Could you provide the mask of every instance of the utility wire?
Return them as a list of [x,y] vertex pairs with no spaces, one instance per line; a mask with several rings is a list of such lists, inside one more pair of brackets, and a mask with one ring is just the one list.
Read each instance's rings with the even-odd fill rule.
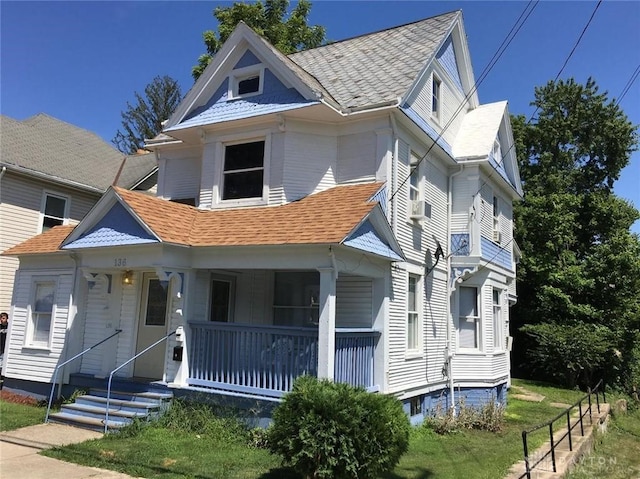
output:
[[636,68],[627,82],[624,87],[623,90],[616,101],[615,105],[618,106],[626,94],[640,74],[640,63]]
[[[593,19],[603,0],[599,0],[590,17],[583,29],[572,49],[565,60],[561,68],[555,77],[554,82],[558,80],[563,71],[576,50]],[[483,182],[477,192],[473,196],[475,197],[482,189],[493,175],[496,170],[494,169]],[[526,126],[531,123],[540,107],[537,105],[534,111],[525,123]],[[515,143],[513,143],[502,156],[500,161],[502,162],[509,152],[515,147]],[[634,73],[635,77],[631,83],[635,80],[640,72],[640,64]],[[620,100],[629,89],[625,86],[626,89],[621,96]]]
[[498,49],[485,68],[478,79],[462,101],[450,119],[442,129],[427,151],[411,169],[409,173],[392,194],[389,199],[391,201],[409,179],[414,171],[427,156],[459,114],[465,107],[469,98],[474,95],[480,85],[494,66],[520,30],[539,2],[539,0],[530,0],[529,2],[516,21]]

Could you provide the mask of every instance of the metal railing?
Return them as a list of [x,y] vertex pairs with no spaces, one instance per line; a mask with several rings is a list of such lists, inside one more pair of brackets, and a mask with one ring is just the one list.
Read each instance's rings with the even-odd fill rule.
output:
[[[553,471],[557,473],[555,451],[559,444],[566,438],[568,438],[569,450],[573,451],[572,431],[579,423],[581,436],[584,436],[584,428],[583,419],[588,413],[590,420],[590,426],[593,422],[592,413],[592,395],[595,395],[598,413],[600,413],[600,394],[602,394],[602,401],[606,402],[605,391],[602,378],[593,389],[589,388],[587,394],[552,419],[544,423],[529,429],[522,431],[522,436],[525,466],[525,471],[519,478],[525,477],[531,479],[531,471],[549,456],[551,456]],[[528,435],[545,427],[549,428],[550,449],[533,462],[529,456],[528,445]],[[554,439],[553,424],[565,415],[567,431],[560,437],[556,440]],[[580,414],[574,424],[571,424],[571,412],[577,407]],[[583,402],[587,401],[588,405],[587,409],[583,411]]]
[[104,429],[105,435],[108,431],[109,409],[110,403],[110,397],[112,380],[115,373],[121,369],[159,344],[165,341],[170,337],[176,334],[176,331],[173,331],[149,346],[135,355],[112,371],[109,376],[107,391],[105,412]]
[[[54,374],[51,391],[49,398],[48,405],[44,422],[47,423],[49,416],[56,384],[58,372],[62,367],[76,359],[112,338],[122,332],[121,328],[116,330],[114,333],[97,343],[71,358],[62,363],[56,367]],[[57,395],[60,397],[60,387]]]

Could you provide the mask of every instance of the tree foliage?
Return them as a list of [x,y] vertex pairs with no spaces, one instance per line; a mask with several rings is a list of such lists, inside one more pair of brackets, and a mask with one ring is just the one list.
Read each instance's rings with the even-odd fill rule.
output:
[[199,57],[198,62],[192,69],[192,75],[196,81],[241,20],[243,21],[283,53],[288,54],[304,49],[314,48],[323,44],[325,40],[325,28],[320,26],[309,26],[307,22],[311,7],[311,3],[307,0],[300,0],[286,19],[289,0],[258,0],[254,3],[234,2],[232,6],[226,7],[216,7],[213,14],[218,21],[218,33],[209,30],[202,33],[207,52]]
[[599,90],[592,78],[583,85],[572,80],[552,82],[535,89],[536,120],[528,125],[522,117],[515,117],[512,122],[525,194],[524,200],[515,206],[516,238],[522,251],[522,259],[519,269],[519,300],[513,311],[513,325],[521,331],[516,331],[515,360],[541,379],[560,379],[558,368],[569,372],[562,382],[586,384],[600,374],[610,382],[629,383],[634,360],[633,341],[640,329],[640,240],[629,228],[640,215],[636,208],[613,193],[613,186],[637,145],[637,132],[619,106]]
[[122,122],[122,129],[118,130],[112,141],[121,152],[128,154],[134,153],[140,149],[144,148],[144,140],[152,138],[162,131],[162,123],[171,116],[182,99],[181,90],[176,80],[168,76],[157,76],[145,87],[144,95],[134,91],[136,101],[133,105],[127,101],[127,109],[121,112]]

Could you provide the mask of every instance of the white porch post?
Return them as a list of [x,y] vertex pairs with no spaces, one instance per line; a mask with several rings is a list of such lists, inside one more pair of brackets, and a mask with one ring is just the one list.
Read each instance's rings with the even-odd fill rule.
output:
[[318,378],[334,379],[335,349],[335,310],[336,288],[336,274],[333,268],[317,268],[320,273],[319,324],[318,357]]

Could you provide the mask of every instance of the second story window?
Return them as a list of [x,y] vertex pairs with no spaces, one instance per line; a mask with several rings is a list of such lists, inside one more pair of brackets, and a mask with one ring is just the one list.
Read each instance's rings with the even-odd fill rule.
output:
[[49,193],[45,193],[45,196],[43,200],[41,232],[43,232],[48,230],[55,226],[65,224],[67,223],[67,207],[68,201],[66,197]]
[[222,200],[230,200],[250,198],[262,198],[263,194],[264,180],[264,169],[265,141],[255,141],[255,142],[227,145],[225,145],[223,179],[222,196]]
[[432,116],[439,120],[441,111],[441,80],[434,74],[432,77]]

